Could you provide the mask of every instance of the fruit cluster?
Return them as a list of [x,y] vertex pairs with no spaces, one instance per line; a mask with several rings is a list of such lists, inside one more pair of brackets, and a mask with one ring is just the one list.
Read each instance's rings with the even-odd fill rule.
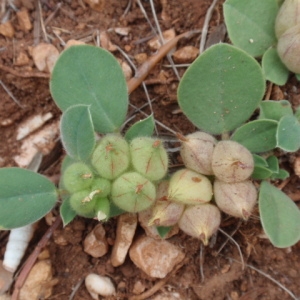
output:
[[[171,176],[170,180],[161,182],[158,188],[157,196],[157,200],[152,210],[152,217],[149,223],[159,226],[171,226],[178,223],[179,227],[185,232],[190,235],[201,239],[206,246],[210,237],[219,227],[221,220],[220,209],[226,213],[233,216],[248,219],[257,200],[257,192],[255,187],[249,179],[253,171],[254,167],[253,157],[247,149],[238,143],[229,140],[219,142],[212,136],[203,132],[196,132],[185,137],[180,136],[182,144],[181,151],[181,155],[186,168],[176,172]],[[213,195],[217,206],[209,203]],[[204,175],[212,175],[211,180]],[[210,181],[214,179],[213,185]]]
[[156,182],[160,180],[166,175],[168,168],[168,156],[161,140],[148,137],[140,137],[133,139],[129,144],[122,136],[115,134],[109,134],[100,139],[91,157],[89,164],[78,162],[74,163],[67,167],[63,174],[62,182],[63,186],[70,194],[70,204],[73,209],[78,215],[91,218],[95,217],[99,220],[104,220],[109,216],[110,204],[112,200],[116,206],[128,212],[138,212],[144,210],[153,205],[156,199]]

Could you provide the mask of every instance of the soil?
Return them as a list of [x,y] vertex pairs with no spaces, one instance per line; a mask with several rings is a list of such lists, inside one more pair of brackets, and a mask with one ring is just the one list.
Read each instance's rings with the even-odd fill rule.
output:
[[[167,280],[158,292],[145,299],[152,299],[159,294],[158,299],[238,299],[242,300],[259,299],[270,300],[291,298],[292,297],[268,277],[277,280],[295,295],[300,297],[300,243],[286,249],[276,249],[264,235],[259,220],[258,209],[248,221],[240,224],[237,219],[224,216],[221,228],[229,234],[235,232],[233,237],[241,249],[246,265],[243,270],[237,246],[220,233],[215,238],[213,243],[204,249],[197,240],[187,236],[181,232],[168,241],[180,246],[186,253],[185,264]],[[54,115],[46,124],[58,121],[61,113],[52,100],[49,90],[49,74],[37,71],[30,54],[30,48],[41,42],[46,42],[44,32],[32,29],[26,32],[18,22],[15,11],[8,7],[8,0],[5,9],[1,11],[1,20],[8,19],[16,30],[12,39],[0,34],[0,80],[19,102],[18,105],[0,85],[1,110],[0,115],[0,167],[17,166],[13,156],[20,154],[22,141],[16,139],[17,129],[22,122],[31,116],[50,112]],[[62,0],[60,9],[55,12],[58,2],[51,0],[15,0],[16,9],[28,9],[31,24],[39,23],[40,19],[45,20],[53,14],[52,18],[45,27],[49,41],[60,51],[64,50],[62,41],[85,39],[89,44],[96,44],[98,32],[107,31],[110,41],[119,46],[131,58],[140,53],[145,53],[149,56],[155,53],[146,42],[154,35],[137,2],[133,0],[129,9],[126,13],[127,4],[132,1],[123,0],[99,1],[100,11],[95,10],[81,0]],[[57,282],[49,299],[68,299],[76,286],[73,296],[75,300],[91,299],[83,283],[84,276],[92,272],[109,275],[117,287],[117,296],[110,299],[127,299],[132,296],[135,282],[141,281],[147,291],[161,280],[151,278],[137,268],[128,258],[122,266],[115,268],[110,263],[110,251],[98,260],[83,252],[82,241],[97,223],[95,220],[78,218],[66,227],[58,229],[47,244],[53,269],[53,275]],[[178,109],[176,94],[178,81],[171,68],[165,66],[170,63],[165,57],[150,73],[146,80],[147,88],[152,104],[155,119],[174,130],[184,134],[193,132],[195,128]],[[162,31],[172,28],[179,34],[194,29],[201,29],[211,0],[187,0],[183,1],[169,0],[156,0],[154,5]],[[286,182],[273,182],[278,185],[299,204],[300,178],[294,174],[293,164],[295,159],[300,153],[288,154],[278,151],[277,155],[283,168],[289,171],[292,177]],[[288,99],[292,104],[294,109],[300,105],[300,85],[293,75],[284,87],[270,86],[271,99]],[[44,157],[39,171],[53,179],[59,177],[61,162],[64,154],[59,139],[49,154]],[[41,220],[35,235],[28,248],[26,256],[30,254],[48,227],[45,220]],[[130,102],[139,108],[147,102],[143,87],[139,87],[130,96]],[[222,21],[222,0],[214,9],[209,28],[210,34]],[[104,224],[106,235],[113,245],[117,218],[113,218]],[[189,39],[183,39],[178,42],[177,49],[189,45],[198,47],[200,36],[196,35]],[[129,27],[129,35],[122,36],[109,29],[116,27]],[[0,232],[1,245],[0,258],[3,256],[7,239],[7,232]],[[150,1],[141,1],[152,24],[154,20],[151,11]],[[29,61],[21,66],[16,63],[19,53],[25,53]],[[179,154],[175,153],[171,159],[172,167],[177,167],[181,165]],[[167,129],[157,126],[158,134],[162,136],[171,136]],[[177,292],[179,297],[163,298],[162,292]],[[122,60],[125,58],[116,50],[114,55]],[[179,75],[182,76],[186,68],[179,68]],[[142,110],[149,114],[151,109],[147,106]],[[140,227],[135,236],[141,235],[143,231]],[[143,116],[136,114],[132,122]],[[160,81],[162,73],[168,80]],[[131,107],[128,115],[135,113]],[[59,211],[55,208],[53,216]],[[64,243],[58,242],[63,237]]]

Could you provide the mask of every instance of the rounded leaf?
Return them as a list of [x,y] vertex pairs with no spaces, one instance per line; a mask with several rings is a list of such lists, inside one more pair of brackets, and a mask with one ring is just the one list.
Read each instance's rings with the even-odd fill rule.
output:
[[281,191],[266,181],[263,181],[260,187],[259,200],[259,206],[261,222],[264,230],[267,235],[274,246],[281,248],[285,248],[293,245],[299,241],[300,237],[300,211],[296,204],[285,194]]
[[218,44],[211,47],[195,60],[185,73],[179,85],[178,92],[178,98],[179,104],[183,112],[195,126],[206,132],[214,134],[219,134],[230,131],[236,128],[247,120],[258,106],[263,96],[265,89],[265,82],[260,65],[250,56],[243,51],[233,46],[226,44]]
[[54,206],[57,200],[57,191],[55,185],[48,179],[41,175],[29,170],[18,168],[2,168],[0,171],[0,187],[1,185],[0,194],[0,229],[11,229],[21,227],[33,223],[41,218],[49,212]]
[[224,10],[224,16],[227,29],[230,39],[234,45],[242,49],[254,57],[260,57],[268,48],[276,43],[275,28],[275,21],[278,10],[278,4],[273,0],[253,0],[249,1],[233,0],[227,0],[223,6]]
[[86,45],[77,45],[64,50],[56,63],[52,73],[50,84],[50,91],[56,103],[60,109],[64,111],[71,106],[79,104],[90,105],[90,109],[94,126],[96,131],[101,133],[116,132],[125,120],[128,106],[127,86],[123,72],[118,62],[111,53],[105,50],[94,46]]

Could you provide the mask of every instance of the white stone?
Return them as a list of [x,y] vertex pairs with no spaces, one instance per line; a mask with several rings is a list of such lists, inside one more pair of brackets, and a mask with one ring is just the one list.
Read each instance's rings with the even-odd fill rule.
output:
[[113,248],[111,258],[111,262],[114,267],[115,267],[119,266],[123,264],[127,255],[128,251],[129,248],[132,243],[133,238],[136,230],[137,224],[137,215],[128,213],[129,214],[123,214],[119,216],[118,221],[117,227],[116,238]]

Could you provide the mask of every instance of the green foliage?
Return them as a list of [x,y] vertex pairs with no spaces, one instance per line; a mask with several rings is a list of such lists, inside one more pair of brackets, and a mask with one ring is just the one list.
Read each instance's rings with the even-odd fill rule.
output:
[[245,0],[227,0],[223,5],[225,22],[230,39],[234,45],[242,49],[254,57],[261,57],[267,49],[275,44],[276,44],[276,39],[274,26],[278,10],[278,3],[274,0],[253,0],[249,1]]
[[77,214],[72,208],[70,204],[70,196],[66,197],[65,197],[60,207],[60,214],[63,222],[63,226],[65,226],[69,224],[76,216]]
[[53,70],[50,83],[50,91],[57,105],[64,111],[71,106],[79,104],[90,106],[90,110],[92,117],[94,126],[96,131],[101,133],[116,132],[125,120],[128,104],[128,99],[126,82],[121,68],[119,64],[112,54],[103,49],[97,47],[86,45],[71,46],[61,54]]
[[77,159],[83,161],[87,161],[91,154],[94,148],[95,144],[95,136],[94,129],[91,117],[89,106],[82,105],[70,106],[64,113],[63,113],[60,126],[61,138],[64,147],[66,151],[72,158]]
[[269,100],[267,101],[263,101],[260,105],[260,110],[259,119],[269,119],[277,121],[279,121],[283,116],[288,115],[293,115],[293,111],[291,105],[289,101],[285,100],[275,101]]
[[154,121],[153,115],[150,115],[150,116],[144,119],[137,122],[130,127],[125,134],[125,139],[129,142],[133,139],[137,137],[148,136],[152,136],[152,135],[154,131],[155,122]]
[[265,90],[265,81],[259,64],[249,55],[235,47],[225,44],[218,44],[211,47],[195,60],[185,73],[179,85],[178,92],[178,101],[182,110],[194,125],[206,132],[214,134],[219,134],[230,131],[236,128],[248,119],[259,105]]
[[18,168],[2,168],[0,171],[0,187],[1,185],[0,194],[0,229],[11,229],[21,227],[33,223],[41,218],[53,208],[57,200],[57,192],[54,184],[43,176],[29,170]]
[[283,85],[287,82],[290,71],[287,69],[280,59],[278,55],[277,50],[273,48],[269,48],[263,55],[262,60],[262,67],[266,80],[268,80],[278,85]]
[[243,125],[236,130],[231,137],[231,139],[241,144],[247,148],[252,152],[256,153],[265,152],[274,149],[276,146],[276,134],[278,122],[271,120],[267,120],[264,119],[252,121]]
[[291,199],[278,189],[269,183],[265,181],[260,185],[259,204],[260,216],[262,225],[264,230],[270,239],[273,245],[280,248],[283,248],[291,246],[299,241],[300,237],[300,212],[296,204]]

